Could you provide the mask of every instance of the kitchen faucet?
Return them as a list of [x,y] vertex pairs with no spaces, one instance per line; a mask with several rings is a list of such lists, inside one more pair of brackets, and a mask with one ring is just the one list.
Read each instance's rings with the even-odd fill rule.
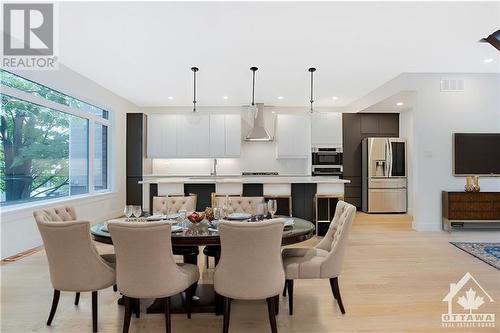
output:
[[213,168],[210,174],[212,176],[216,177],[217,175],[217,160],[215,157],[213,160]]

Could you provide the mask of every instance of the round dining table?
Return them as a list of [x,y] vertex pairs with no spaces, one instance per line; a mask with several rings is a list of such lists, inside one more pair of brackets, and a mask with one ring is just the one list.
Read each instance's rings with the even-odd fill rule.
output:
[[[189,223],[189,226],[176,232],[172,232],[172,246],[195,246],[216,245],[220,244],[220,239],[217,227],[207,221],[196,224]],[[309,239],[314,235],[315,229],[314,224],[309,221],[295,217],[284,217],[287,221],[287,225],[285,225],[282,238],[282,246],[298,243]],[[216,299],[213,284],[204,283],[198,285],[196,291],[196,296],[193,300],[191,308],[192,312],[212,312],[218,314],[221,310]],[[112,244],[112,239],[110,234],[107,230],[107,223],[99,223],[91,226],[91,234],[94,240],[101,243]],[[179,295],[171,299],[172,313],[182,313],[185,311],[184,306],[183,295]],[[147,310],[148,313],[163,313],[164,308],[160,300],[156,300]],[[125,221],[125,218],[112,219],[108,222],[117,221]],[[146,222],[129,222],[132,223],[148,223]],[[120,298],[119,304],[122,303]]]

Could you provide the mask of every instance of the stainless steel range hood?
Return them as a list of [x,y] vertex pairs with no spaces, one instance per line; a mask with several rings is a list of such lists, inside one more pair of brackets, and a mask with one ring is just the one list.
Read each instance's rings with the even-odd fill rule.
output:
[[252,129],[246,136],[245,141],[251,141],[266,142],[273,141],[273,137],[268,133],[264,126],[264,103],[255,103],[255,105],[249,107],[249,111],[253,113],[254,119],[254,125]]

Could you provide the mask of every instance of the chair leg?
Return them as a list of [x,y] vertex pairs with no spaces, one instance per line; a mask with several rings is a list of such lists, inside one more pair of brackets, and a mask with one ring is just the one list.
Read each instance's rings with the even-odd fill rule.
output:
[[271,329],[272,333],[277,333],[276,316],[275,310],[276,308],[276,304],[275,306],[276,301],[276,297],[271,297],[266,299],[268,307],[268,312]]
[[220,260],[220,255],[221,255],[219,251],[214,257],[214,266],[215,268],[218,264]]
[[345,314],[345,310],[343,305],[341,297],[340,292],[338,281],[338,277],[334,277],[336,278],[331,278],[330,281],[331,288],[335,299],[336,299],[342,314]]
[[206,268],[207,270],[209,267],[209,257],[207,256],[205,256]]
[[287,286],[289,303],[289,315],[293,315],[293,294],[294,280],[287,280],[286,282]]
[[129,297],[123,296],[124,300],[124,305],[125,311],[124,316],[123,333],[128,333],[130,324],[131,314],[131,300]]
[[170,304],[170,297],[166,297],[165,300],[165,317],[166,333],[171,333],[171,323]]
[[224,312],[223,317],[224,315],[223,322],[223,333],[228,333],[229,329],[230,317],[230,310],[231,302],[229,298],[228,297],[224,297]]
[[287,295],[287,286],[288,280],[285,280],[285,282],[282,295],[284,297],[288,296]]
[[275,303],[275,315],[278,315],[279,313],[279,295],[277,295],[273,298],[275,298],[274,305]]
[[113,285],[113,291],[116,292],[117,292],[117,285],[115,285],[117,284]]
[[60,295],[60,291],[54,289],[53,298],[52,304],[49,316],[47,322],[47,326],[50,326],[55,314],[57,307]]
[[97,304],[98,300],[98,293],[97,291],[93,291],[92,294],[92,316],[93,332],[97,332],[98,330],[98,308]]
[[80,292],[76,292],[75,297],[74,305],[78,305],[79,303],[80,296]]
[[134,305],[135,310],[136,318],[140,318],[140,299],[136,298],[138,299],[134,299],[134,304],[135,306]]

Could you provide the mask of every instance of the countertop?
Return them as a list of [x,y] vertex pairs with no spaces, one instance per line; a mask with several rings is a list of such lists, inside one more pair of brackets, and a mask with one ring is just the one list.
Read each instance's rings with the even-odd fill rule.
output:
[[138,183],[148,184],[169,183],[173,184],[178,183],[191,183],[195,184],[204,183],[237,183],[278,184],[301,183],[318,183],[341,184],[350,183],[350,180],[340,179],[336,177],[324,176],[298,176],[290,175],[268,176],[229,176],[179,176],[146,175],[143,176],[143,181]]

